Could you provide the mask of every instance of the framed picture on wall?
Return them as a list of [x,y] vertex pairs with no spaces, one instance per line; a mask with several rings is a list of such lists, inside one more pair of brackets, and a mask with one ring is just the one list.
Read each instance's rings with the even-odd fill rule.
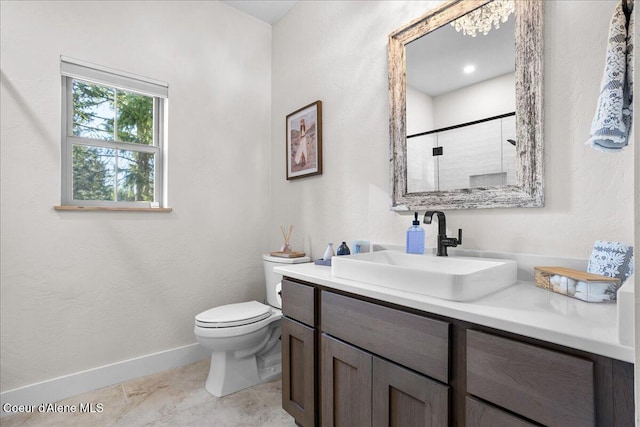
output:
[[295,111],[286,117],[286,161],[287,165],[286,178],[288,180],[322,174],[322,101],[317,101]]

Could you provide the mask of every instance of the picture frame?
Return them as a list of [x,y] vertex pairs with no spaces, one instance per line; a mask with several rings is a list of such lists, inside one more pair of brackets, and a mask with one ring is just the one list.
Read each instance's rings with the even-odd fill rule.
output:
[[286,116],[286,179],[290,180],[322,174],[322,102],[318,100],[295,111]]

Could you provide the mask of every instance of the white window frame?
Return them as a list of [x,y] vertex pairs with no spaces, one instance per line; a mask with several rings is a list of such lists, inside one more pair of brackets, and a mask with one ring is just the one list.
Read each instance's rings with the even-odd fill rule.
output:
[[[62,183],[61,205],[66,206],[88,206],[130,208],[167,207],[166,180],[166,121],[168,106],[168,84],[156,80],[66,57],[61,56],[62,95],[61,123],[62,137],[62,157],[61,161]],[[73,135],[73,79],[81,81],[153,97],[153,145],[147,145],[117,141],[92,139]],[[109,148],[154,154],[154,202],[86,200],[73,200],[73,149],[74,145]]]

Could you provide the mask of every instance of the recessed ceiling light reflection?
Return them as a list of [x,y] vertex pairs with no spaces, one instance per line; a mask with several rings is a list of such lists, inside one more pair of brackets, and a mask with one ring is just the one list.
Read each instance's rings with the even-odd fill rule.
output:
[[474,65],[468,65],[464,67],[463,70],[465,74],[469,74],[474,72],[476,68]]

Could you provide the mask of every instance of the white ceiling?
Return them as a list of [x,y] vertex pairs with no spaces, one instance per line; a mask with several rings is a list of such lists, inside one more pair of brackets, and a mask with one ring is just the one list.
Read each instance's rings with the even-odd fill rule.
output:
[[274,1],[270,0],[223,0],[223,2],[234,8],[254,17],[264,22],[272,25],[285,15],[295,4],[297,0],[278,0]]
[[[515,71],[515,54],[514,19],[513,14],[506,23],[501,24],[500,29],[493,29],[486,35],[478,34],[475,38],[458,32],[450,25],[443,26],[406,46],[407,70],[407,83],[412,86],[431,96],[436,96],[495,77]],[[475,65],[476,71],[471,74],[465,74],[462,69],[467,65]]]
[[[474,38],[457,32],[449,24],[407,45],[407,83],[432,96],[436,96],[472,84],[513,71],[515,67],[514,48],[514,20],[512,15],[508,21],[501,26],[500,30],[493,29],[486,35],[479,35]],[[271,25],[286,15],[298,0],[222,0],[229,6]],[[476,72],[470,75],[463,74],[461,70],[466,65],[471,63],[476,66]]]

